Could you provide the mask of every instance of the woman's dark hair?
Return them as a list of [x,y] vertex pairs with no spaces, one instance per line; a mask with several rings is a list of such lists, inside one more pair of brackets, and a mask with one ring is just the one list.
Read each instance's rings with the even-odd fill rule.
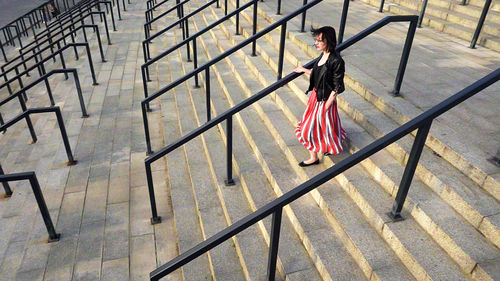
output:
[[334,28],[330,26],[324,26],[317,29],[312,28],[311,30],[312,34],[314,37],[319,35],[322,34],[322,40],[326,43],[327,49],[327,51],[331,53],[335,53],[335,49],[337,44],[336,37],[336,32]]

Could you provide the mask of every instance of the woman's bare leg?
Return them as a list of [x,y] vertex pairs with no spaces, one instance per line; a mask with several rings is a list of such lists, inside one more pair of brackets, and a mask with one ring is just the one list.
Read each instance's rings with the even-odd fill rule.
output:
[[314,162],[318,160],[318,156],[316,152],[310,151],[309,150],[310,158],[308,160],[304,161],[305,164],[309,164]]

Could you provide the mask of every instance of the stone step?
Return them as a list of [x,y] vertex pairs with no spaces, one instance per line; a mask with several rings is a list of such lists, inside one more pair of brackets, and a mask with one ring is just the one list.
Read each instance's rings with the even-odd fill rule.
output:
[[[340,243],[334,240],[328,243],[327,241],[333,239],[328,237],[333,234],[326,224],[326,220],[322,219],[318,210],[305,207],[313,202],[305,204],[301,202],[293,205],[291,213],[287,210],[288,215],[293,217],[294,227],[305,244],[312,246],[308,250],[310,251],[310,255],[314,255],[313,260],[315,260],[316,266],[323,277],[328,279],[347,274],[344,272],[345,268],[340,272],[331,273],[330,268],[340,268],[333,264],[344,264],[341,268],[353,263],[345,259],[340,253],[328,259],[324,255],[324,251],[328,251],[329,247],[342,247]],[[258,135],[259,140],[254,140],[255,136],[255,130],[259,130],[258,127],[261,122],[255,111],[251,109],[251,114],[242,111],[238,120],[244,131],[245,136],[250,143],[258,157],[258,161],[265,167],[264,171],[270,181],[273,182],[273,188],[278,195],[283,193],[282,186],[277,184],[277,182],[282,182],[289,168],[287,167],[281,167],[285,171],[275,171],[274,165],[269,162],[277,163],[281,161],[269,156],[272,159],[264,159],[262,155],[268,155],[272,149],[273,144],[264,140],[270,137],[266,132],[260,132],[264,135]],[[236,91],[241,92],[233,82],[225,82],[232,77],[230,76],[224,79],[224,83],[229,91],[225,91],[228,98],[233,105],[246,97],[243,93],[236,95]],[[316,229],[321,228],[322,239],[323,244],[331,244],[327,247],[317,245],[316,239],[308,237],[314,234],[314,237],[319,234],[309,230],[313,228]],[[303,216],[307,213],[314,217],[317,221],[312,225],[310,220]],[[221,73],[225,77],[229,74],[228,71],[217,66],[218,73]],[[256,147],[257,143],[264,143],[270,148],[265,148],[265,152],[260,150],[263,144],[259,144],[259,148]],[[217,42],[222,42],[229,43],[222,36],[217,36]],[[284,183],[284,186],[293,186],[297,184],[296,179],[287,179],[294,181],[290,184]],[[280,246],[280,251],[284,250],[289,247],[284,246]],[[241,166],[241,170],[248,168]],[[307,198],[308,202],[313,198]],[[349,278],[349,275],[341,278]],[[339,260],[330,260],[333,258]],[[236,147],[233,151],[237,151]],[[264,202],[256,204],[264,204]]]
[[[454,15],[448,15],[449,20],[445,20],[439,17],[437,17],[431,12],[430,14],[426,14],[422,21],[422,25],[429,26],[436,30],[452,35],[470,42],[473,37],[477,23],[471,24],[473,20],[458,17]],[[476,44],[481,45],[496,51],[500,50],[499,28],[494,24],[486,23],[483,28]],[[418,11],[414,9],[399,5],[388,5],[388,11],[397,14],[418,14]],[[440,14],[440,11],[436,12]]]
[[[475,29],[482,11],[482,8],[469,5],[464,6],[444,0],[440,1],[433,1],[428,3],[425,12],[425,16],[430,15],[440,18],[448,22],[458,24],[470,28]],[[500,13],[490,9],[484,25],[482,31],[498,37],[498,31],[499,27],[498,24],[500,20]],[[414,0],[397,0],[391,2],[390,6],[393,3],[410,9],[415,11],[419,16],[423,3],[422,1]]]
[[[489,250],[490,255],[485,257],[482,257],[482,260],[486,260],[489,256],[491,259],[492,252],[494,257],[495,250],[494,246],[492,251],[491,246],[489,246],[490,249]],[[470,233],[475,233],[475,231],[473,230],[469,230],[468,233],[470,236]],[[257,73],[259,73],[259,75],[263,73],[264,72],[260,69]],[[270,74],[272,75],[262,75],[265,77],[271,77],[274,75]],[[269,57],[276,57],[276,54],[271,54],[273,55],[269,55]],[[482,243],[486,246],[484,247],[488,248],[488,245],[483,242]],[[385,157],[390,158],[389,154]],[[272,118],[273,121],[277,119],[276,118]],[[470,246],[470,245],[466,247],[472,248]],[[475,250],[473,249],[472,249],[473,251]],[[476,252],[477,253],[481,251]],[[474,264],[475,263],[471,264],[474,265]],[[479,244],[481,243],[480,241]],[[473,268],[468,268],[471,269]],[[298,116],[300,116],[299,114]],[[280,127],[279,125],[278,127]]]
[[[184,252],[223,229],[227,226],[221,206],[216,204],[217,199],[213,183],[205,177],[211,173],[201,142],[198,138],[197,141],[191,142],[180,149],[169,154],[167,162],[169,184],[172,196],[171,198],[178,238],[179,252]],[[208,280],[212,279],[231,280],[244,280],[244,276],[238,261],[234,243],[230,240],[211,250],[208,254],[201,257],[183,268],[184,278],[188,280]],[[164,131],[168,131],[168,139],[177,139],[198,126],[197,121],[194,117],[191,108],[191,103],[186,94],[190,91],[190,84],[180,85],[176,88],[172,98],[164,98],[162,102],[162,112],[165,106],[165,112],[177,111],[179,117],[178,124],[171,122],[166,122]],[[180,52],[177,52],[177,57],[170,60],[171,72],[178,71],[185,74],[180,58]],[[173,129],[178,129],[179,134],[172,133]]]
[[[427,145],[436,152],[488,192],[500,201],[500,195],[495,187],[500,185],[496,179],[489,175],[491,169],[490,164],[481,163],[467,155],[472,151],[475,154],[485,154],[471,146],[467,147],[468,152],[460,150],[461,145],[452,143],[460,139],[460,137],[446,126],[440,122],[432,125],[436,129],[431,130]],[[409,108],[414,106],[398,99],[388,102],[366,87],[347,74],[346,77],[346,85],[350,87],[382,111],[400,124],[403,124],[411,119],[401,112],[412,112],[416,110]],[[288,36],[291,41],[301,47],[305,53],[310,54],[311,58],[316,56],[315,51],[304,41],[307,36],[305,37],[300,34],[289,32]],[[291,54],[295,55],[297,51],[292,52],[285,52],[286,58],[295,66],[297,59],[294,57],[289,58]],[[360,73],[351,67],[352,70],[356,76],[361,76],[369,80],[367,76]],[[279,37],[275,34],[276,40],[272,41],[274,46],[277,46]],[[443,139],[452,144],[452,148],[438,139]],[[378,84],[373,81],[367,81],[369,85],[374,87]],[[273,16],[268,14],[266,20],[273,22]],[[294,26],[290,30],[296,30]],[[418,114],[414,112],[410,116]],[[294,90],[302,89],[299,87]]]
[[[378,250],[370,249],[377,252],[381,255],[381,256],[373,257],[372,252],[368,249],[362,249],[361,252],[368,255],[369,263],[363,256],[360,251],[353,242],[348,240],[355,239],[359,239],[354,243],[359,243],[363,245],[363,247],[369,247],[364,244],[361,237],[355,234],[356,230],[354,225],[351,225],[350,233],[346,234],[345,229],[344,231],[337,221],[336,223],[332,223],[338,235],[342,237],[345,247],[349,248],[351,255],[355,256],[358,264],[363,267],[366,276],[369,277],[373,274],[373,276],[378,276],[378,278],[389,279],[393,276],[401,276],[409,274],[403,266],[394,261],[394,257],[391,258],[390,250],[385,252],[376,247],[387,247],[378,235],[373,231],[370,237],[374,239],[378,238],[381,244],[369,245]],[[371,263],[376,264],[382,260],[377,261],[377,257],[381,259],[383,255],[384,260],[394,264],[385,268],[385,271],[375,266],[375,270],[370,268]],[[277,117],[279,113],[279,109],[276,108],[265,110],[268,115],[272,115],[272,117],[268,118],[266,124],[270,124],[269,118],[273,120],[273,123],[278,122],[279,118]],[[286,145],[291,145],[289,140],[282,141],[278,139],[277,143],[286,143]],[[329,220],[335,221],[335,216],[339,214],[332,215],[330,212]],[[347,210],[337,210],[342,214],[346,214]],[[262,72],[259,74],[269,77],[266,72]],[[363,221],[361,213],[360,215],[357,221]],[[248,59],[242,58],[240,59],[235,61],[245,61]],[[248,88],[244,91],[249,95]],[[220,36],[217,36],[218,42],[220,42]],[[297,162],[293,162],[292,167],[296,165]],[[296,143],[294,147],[292,144],[292,148],[297,148]],[[348,213],[351,214],[352,208],[351,208]],[[369,226],[365,221],[365,227]],[[249,77],[246,75],[240,75],[244,77]],[[265,103],[266,107],[269,103]],[[302,151],[303,155],[306,151]],[[290,132],[293,136],[292,130]],[[242,69],[241,67],[236,69]],[[411,280],[411,277],[407,278]],[[280,118],[283,120],[284,117]]]

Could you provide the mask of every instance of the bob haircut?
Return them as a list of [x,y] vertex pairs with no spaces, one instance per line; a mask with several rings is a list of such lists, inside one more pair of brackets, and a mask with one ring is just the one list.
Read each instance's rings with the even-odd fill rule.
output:
[[311,32],[314,37],[319,35],[322,34],[322,40],[326,43],[327,49],[327,51],[331,53],[335,53],[335,49],[337,44],[336,36],[336,32],[334,28],[330,26],[324,26],[317,29],[311,28]]

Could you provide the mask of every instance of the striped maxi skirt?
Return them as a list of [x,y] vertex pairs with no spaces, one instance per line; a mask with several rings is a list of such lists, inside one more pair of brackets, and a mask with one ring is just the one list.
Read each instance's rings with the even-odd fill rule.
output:
[[343,151],[342,142],[347,136],[346,131],[342,128],[340,119],[338,114],[337,101],[334,101],[330,108],[325,108],[326,101],[317,102],[316,89],[314,89],[311,94],[308,100],[306,109],[301,120],[298,123],[295,133],[298,139],[308,150],[319,153],[324,153],[337,154]]

